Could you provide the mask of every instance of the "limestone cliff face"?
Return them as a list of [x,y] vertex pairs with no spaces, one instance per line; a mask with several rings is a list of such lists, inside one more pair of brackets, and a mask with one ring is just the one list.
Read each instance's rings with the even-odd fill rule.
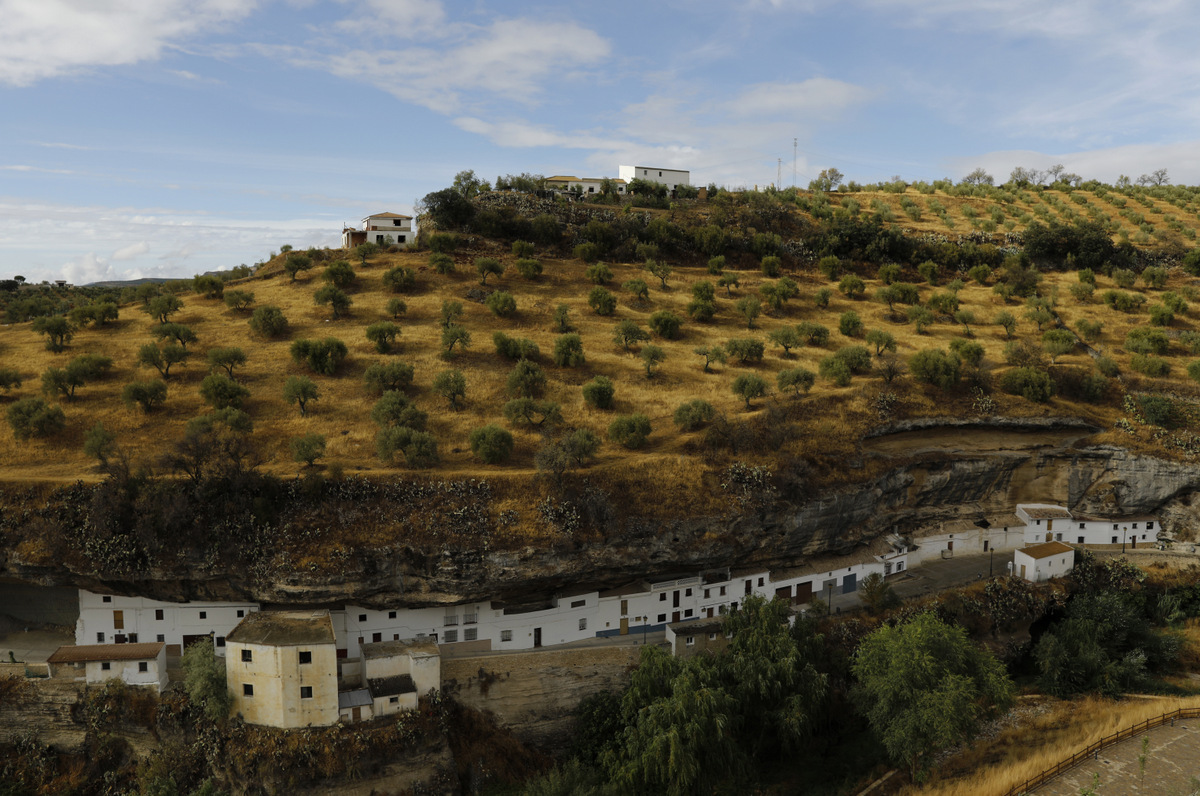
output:
[[814,496],[786,488],[761,502],[720,516],[680,517],[664,524],[633,520],[607,529],[604,543],[484,551],[447,543],[434,550],[411,547],[357,550],[333,573],[281,568],[267,578],[249,568],[211,569],[186,560],[133,579],[109,578],[64,567],[28,564],[15,550],[0,551],[0,578],[54,585],[76,585],[167,599],[249,599],[277,603],[352,603],[381,607],[544,596],[568,586],[612,586],[650,575],[728,566],[790,566],[814,557],[843,554],[893,530],[912,531],[946,519],[1010,512],[1019,502],[1054,502],[1085,513],[1112,515],[1159,514],[1168,532],[1190,539],[1200,511],[1193,498],[1200,481],[1200,467],[1138,455],[1117,447],[1082,444],[1094,430],[1075,420],[908,424],[891,428],[864,441],[861,454],[884,462],[883,474],[855,486]]

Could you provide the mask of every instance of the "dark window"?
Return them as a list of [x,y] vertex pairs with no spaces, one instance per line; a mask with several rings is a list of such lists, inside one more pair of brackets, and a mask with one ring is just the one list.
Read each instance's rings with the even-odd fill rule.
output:
[[666,594],[667,593],[664,592],[660,593],[660,601],[665,601],[666,599]]
[[710,596],[710,589],[705,588],[703,596],[707,600]]
[[218,648],[224,648],[226,644],[225,637],[218,636],[215,640],[215,646]]
[[237,609],[236,614],[237,618],[243,618],[245,614],[245,613],[244,609]]
[[758,586],[761,587],[764,585],[764,578],[760,577],[758,580]]
[[373,633],[372,638],[372,643],[377,643],[382,641],[382,633]]
[[251,698],[254,694],[254,689],[253,684],[248,684],[243,684],[243,695]]
[[397,236],[399,244],[400,243],[402,243],[406,242],[406,236],[404,235],[399,235]]
[[159,633],[156,637],[156,641],[160,643],[166,642],[165,641],[165,635]]
[[105,603],[111,603],[112,601],[112,597],[107,595],[102,597],[102,602]]
[[657,618],[657,622],[665,622],[666,620],[666,614],[659,614]]
[[1117,542],[1117,537],[1113,535],[1111,544],[1116,544]]
[[101,669],[106,671],[111,669],[111,663],[106,661],[101,663]]
[[298,652],[298,660],[299,664],[312,664],[312,652],[307,650],[303,650]]
[[244,662],[252,662],[252,650],[246,649],[241,650],[241,660]]
[[97,632],[97,643],[105,643],[105,633],[101,632]]
[[311,686],[301,686],[300,691],[300,695],[301,699],[311,699],[313,695],[313,690]]
[[164,620],[164,613],[163,609],[155,609],[155,620],[160,621]]
[[138,643],[138,634],[134,633],[130,633],[128,637],[129,643]]
[[358,618],[359,623],[360,622],[366,622],[367,620],[367,615],[363,614],[360,614]]
[[199,614],[199,618],[202,619],[206,619],[207,617],[207,612],[205,611],[200,611]]
[[389,698],[389,703],[392,704],[398,704],[399,699],[397,696],[393,696]]
[[1077,539],[1077,543],[1082,544],[1084,543],[1084,537],[1080,535]]
[[388,615],[389,620],[390,619],[396,619],[397,617],[397,612],[395,611],[390,611]]
[[143,673],[148,672],[148,662],[143,661],[138,663],[139,672]]
[[690,597],[692,596],[692,589],[688,587],[685,591],[685,596]]
[[571,608],[575,608],[584,607],[586,604],[586,600],[577,600],[571,602]]
[[1136,530],[1138,527],[1138,523],[1132,523],[1132,529]]
[[1152,530],[1154,526],[1154,522],[1147,522],[1146,525],[1146,529],[1148,530]]

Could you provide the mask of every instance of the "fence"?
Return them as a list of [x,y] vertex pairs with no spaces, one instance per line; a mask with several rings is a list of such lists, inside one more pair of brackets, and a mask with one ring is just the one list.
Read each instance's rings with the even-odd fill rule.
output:
[[1180,719],[1200,718],[1200,708],[1186,708],[1163,714],[1155,718],[1151,718],[1099,740],[1052,767],[1010,789],[1004,796],[1022,796],[1030,793],[1050,780],[1068,771],[1096,755],[1100,750],[1149,730]]

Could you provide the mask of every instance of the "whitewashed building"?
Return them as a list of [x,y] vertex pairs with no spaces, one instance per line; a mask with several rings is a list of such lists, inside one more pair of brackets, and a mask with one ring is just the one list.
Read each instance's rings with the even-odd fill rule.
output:
[[620,165],[618,169],[619,177],[628,184],[634,179],[639,179],[664,185],[672,193],[679,185],[690,186],[690,172],[686,170],[667,169],[658,167],[642,166],[632,166]]
[[90,644],[165,643],[167,655],[179,655],[188,644],[212,636],[218,656],[224,654],[225,637],[245,616],[258,609],[258,603],[240,602],[210,602],[172,603],[145,598],[98,594],[79,590],[80,615],[76,625],[76,643],[80,645]]
[[366,241],[382,245],[397,245],[407,249],[413,241],[412,217],[405,215],[388,212],[383,212],[366,217],[362,221],[362,229],[358,230],[348,227],[344,228],[342,234],[342,249],[350,249]]
[[1058,525],[1064,530],[1055,530],[1055,540],[1083,545],[1098,546],[1128,545],[1131,549],[1152,545],[1157,541],[1161,527],[1155,518],[1150,516],[1129,517],[1118,519],[1081,516],[1073,516],[1070,523]]
[[597,195],[602,193],[602,187],[605,180],[612,182],[618,195],[624,195],[626,191],[626,180],[619,178],[580,178],[573,176],[558,175],[545,179],[545,189],[576,193],[583,195]]
[[165,645],[160,643],[99,644],[59,647],[47,660],[50,677],[73,677],[89,684],[101,684],[109,680],[118,679],[130,685],[154,688],[159,693],[167,686],[168,680]]
[[1022,579],[1035,583],[1066,575],[1073,569],[1075,549],[1057,540],[1034,545],[1015,551],[1013,565],[1014,569],[1013,574]]

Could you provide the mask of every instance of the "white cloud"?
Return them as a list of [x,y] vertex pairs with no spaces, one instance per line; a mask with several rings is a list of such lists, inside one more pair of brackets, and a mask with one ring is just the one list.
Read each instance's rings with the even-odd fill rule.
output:
[[1067,171],[1081,175],[1085,179],[1097,179],[1111,184],[1122,174],[1134,178],[1166,167],[1174,184],[1200,184],[1200,139],[1166,144],[1139,144],[1060,153],[1045,153],[1027,150],[989,152],[978,156],[952,159],[948,164],[955,176],[962,176],[977,167],[982,167],[996,178],[997,182],[1005,182],[1014,166],[1043,169],[1055,164],[1063,164]]
[[73,171],[61,169],[52,169],[22,164],[17,164],[13,165],[0,165],[0,171],[31,172],[69,175],[77,173]]
[[81,285],[120,278],[110,264],[97,256],[94,252],[89,251],[83,255],[62,265],[60,271],[62,277],[72,284]]
[[123,65],[156,58],[165,48],[195,35],[243,18],[254,10],[255,0],[120,0],[116,2],[97,2],[93,0],[0,0],[0,82],[24,87],[42,79],[64,75],[89,67]]
[[150,248],[147,242],[142,241],[119,249],[112,254],[111,259],[117,261],[130,260],[148,252]]
[[830,119],[850,107],[863,103],[872,96],[872,92],[866,88],[842,81],[828,78],[812,78],[801,82],[777,83],[763,83],[747,87],[740,95],[728,104],[727,109],[733,115],[808,118]]
[[[388,36],[400,38],[412,38],[433,32],[445,23],[445,11],[441,3],[436,0],[366,0],[358,4],[350,16],[336,23],[337,29],[363,35]],[[346,4],[351,0],[338,0]]]

